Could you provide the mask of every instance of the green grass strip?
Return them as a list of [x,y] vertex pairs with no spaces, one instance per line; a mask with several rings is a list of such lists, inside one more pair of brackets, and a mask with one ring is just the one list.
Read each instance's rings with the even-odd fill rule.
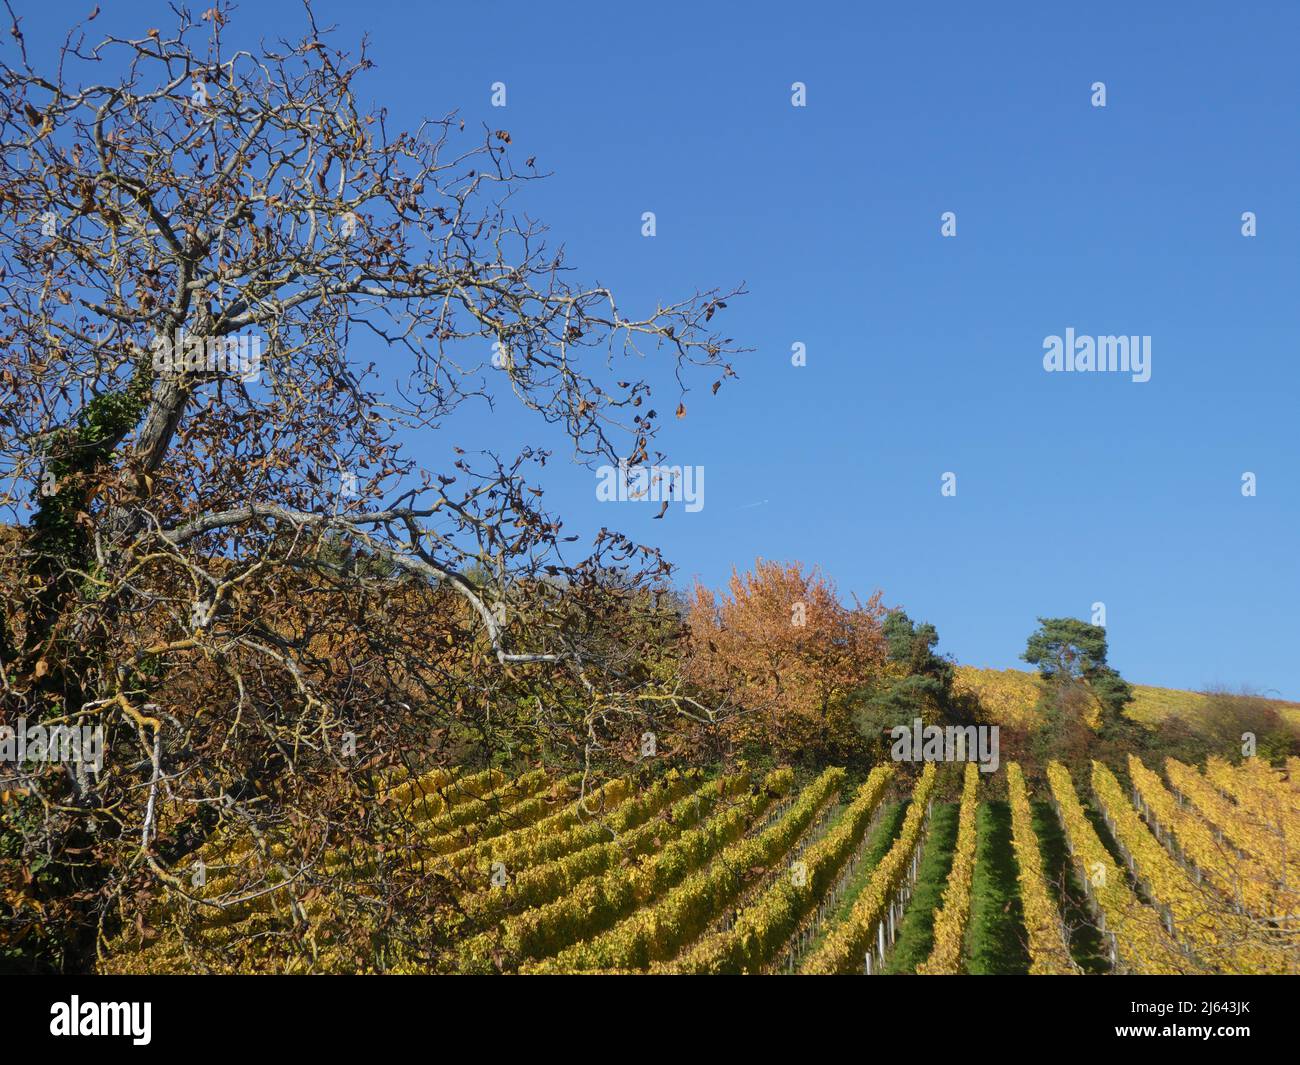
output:
[[953,858],[958,830],[958,804],[936,804],[931,815],[929,835],[923,851],[916,883],[898,930],[898,937],[884,969],[885,974],[913,974],[917,965],[928,958],[933,947],[933,927]]
[[971,974],[1027,974],[1029,967],[1026,932],[1023,922],[1012,839],[1010,806],[1004,801],[989,801],[981,804],[978,811],[976,860],[972,883],[972,900],[967,943],[967,972]]

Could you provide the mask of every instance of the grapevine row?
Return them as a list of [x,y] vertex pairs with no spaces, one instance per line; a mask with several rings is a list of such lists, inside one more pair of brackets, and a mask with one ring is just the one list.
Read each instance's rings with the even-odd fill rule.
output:
[[665,968],[669,971],[695,973],[756,973],[769,963],[827,891],[841,868],[855,851],[871,823],[893,773],[893,766],[884,765],[875,767],[851,803],[824,838],[813,844],[757,901],[742,912],[731,929],[709,935],[698,941],[684,956]]
[[[490,793],[477,803],[459,805],[444,816],[415,826],[417,834],[415,841],[393,840],[386,849],[401,854],[410,865],[441,857],[440,871],[454,869],[465,853],[480,844],[494,840],[549,818],[558,803],[567,803],[567,797],[580,783],[581,778],[577,773],[551,783],[544,770],[536,770],[525,774]],[[358,856],[339,849],[324,862],[325,871],[343,873],[353,879],[375,871],[377,855],[369,849]],[[493,812],[484,817],[485,808]],[[468,864],[472,855],[463,859]]]
[[505,919],[498,932],[471,940],[461,951],[462,967],[477,970],[493,958],[501,968],[511,968],[528,959],[545,958],[584,938],[602,933],[682,881],[693,870],[706,863],[723,848],[744,836],[746,828],[793,785],[793,773],[787,769],[769,774],[764,786],[738,803],[647,856],[638,866],[616,866],[603,875],[581,880],[566,894],[551,902]]
[[611,824],[615,818],[624,819],[630,810],[640,811],[648,805],[666,799],[670,787],[683,789],[688,786],[687,776],[696,784],[703,776],[696,771],[686,775],[674,770],[655,785],[634,797],[631,782],[625,777],[616,777],[538,821],[481,841],[447,858],[445,867],[459,871],[481,870],[498,861],[516,869],[523,868],[540,860],[533,855],[549,855],[544,846],[565,846],[587,838],[583,833]]
[[912,801],[897,839],[876,868],[846,919],[831,932],[819,949],[806,960],[800,971],[811,974],[849,973],[856,970],[890,904],[895,889],[902,883],[920,839],[936,777],[935,763],[927,763],[913,792]]
[[1225,898],[1257,917],[1265,918],[1290,911],[1300,899],[1286,897],[1280,890],[1280,886],[1264,867],[1252,857],[1239,855],[1227,844],[1219,839],[1207,823],[1181,805],[1155,772],[1149,769],[1135,755],[1129,755],[1128,766],[1136,795],[1157,830],[1172,837],[1180,855]]
[[1245,855],[1259,863],[1266,870],[1269,882],[1280,884],[1295,883],[1295,877],[1289,874],[1289,864],[1279,835],[1260,823],[1247,811],[1237,807],[1224,796],[1196,769],[1168,757],[1165,763],[1166,772],[1173,788],[1190,802],[1216,833]]
[[463,777],[456,776],[442,784],[444,771],[436,770],[420,779],[423,783],[415,789],[408,799],[399,801],[400,791],[380,801],[386,801],[403,809],[410,820],[425,820],[435,817],[472,800],[481,800],[490,795],[492,791],[508,782],[507,776],[499,769],[489,769]]
[[551,784],[551,778],[544,769],[536,769],[509,780],[473,801],[460,803],[436,817],[427,817],[417,803],[405,811],[410,820],[418,824],[420,835],[430,841],[451,834],[464,827],[478,825],[487,811],[500,811],[534,796]]
[[1068,772],[1059,762],[1051,761],[1047,770],[1049,783],[1072,855],[1079,864],[1088,895],[1101,915],[1102,930],[1110,936],[1113,957],[1122,969],[1149,975],[1181,974],[1196,971],[1196,967],[1166,932],[1157,913],[1141,902],[1129,887],[1123,872],[1102,843],[1079,802]]
[[979,770],[975,763],[969,761],[965,767],[956,846],[941,907],[934,921],[932,950],[928,959],[916,968],[919,975],[952,975],[960,972],[964,936],[971,903],[970,891],[974,868],[976,841],[976,819]]
[[[406,804],[417,798],[422,799],[425,809],[440,813],[452,807],[486,795],[507,779],[500,769],[490,769],[465,777],[457,777],[455,770],[436,769],[413,781],[398,786],[379,800]],[[259,853],[257,846],[242,833],[233,838],[222,836],[204,846],[189,861],[202,861],[210,872],[224,869],[233,871],[216,879],[209,876],[204,896],[210,898],[217,897],[237,888],[243,879],[233,872]],[[280,843],[274,843],[265,849],[265,857],[277,862],[290,854],[289,848]]]
[[[672,806],[666,818],[643,818],[643,822],[621,830],[612,824],[591,826],[598,830],[597,842],[575,848],[552,860],[524,867],[502,886],[488,886],[463,897],[459,903],[476,924],[486,924],[511,914],[543,905],[561,897],[584,880],[607,872],[629,861],[659,849],[710,814],[718,803],[744,794],[750,783],[747,772],[707,782]],[[647,793],[646,800],[653,800],[655,814],[682,783],[697,779],[692,773],[657,785]],[[611,830],[617,832],[613,839],[608,838]]]
[[1289,866],[1293,878],[1300,878],[1300,812],[1295,798],[1268,765],[1256,758],[1247,758],[1238,767],[1212,756],[1206,764],[1206,777],[1217,787],[1236,801],[1239,809],[1243,809],[1276,838],[1277,851]]
[[707,927],[712,918],[741,894],[754,868],[764,868],[781,858],[840,789],[846,772],[840,768],[827,769],[801,793],[797,801],[780,820],[756,837],[743,839],[724,850],[711,865],[690,875],[656,904],[641,908],[607,932],[585,943],[576,943],[534,970],[540,972],[570,972],[597,969],[646,969],[652,962],[669,960]]
[[377,788],[377,801],[382,804],[404,805],[424,796],[443,792],[457,777],[459,769],[453,768],[436,768],[416,777],[411,777],[403,770],[389,773]]
[[1058,908],[1048,886],[1043,870],[1042,855],[1032,821],[1032,813],[1022,772],[1016,763],[1009,763],[1007,769],[1008,792],[1012,821],[1012,843],[1017,866],[1024,921],[1028,936],[1031,975],[1075,975],[1080,972],[1069,951]]
[[1228,910],[1208,889],[1197,887],[1146,827],[1111,771],[1099,761],[1092,761],[1092,787],[1116,839],[1133,864],[1135,873],[1153,899],[1168,909],[1177,934],[1188,942],[1197,955],[1218,971],[1243,974],[1281,973],[1288,969],[1283,952],[1263,939],[1262,932],[1244,917]]

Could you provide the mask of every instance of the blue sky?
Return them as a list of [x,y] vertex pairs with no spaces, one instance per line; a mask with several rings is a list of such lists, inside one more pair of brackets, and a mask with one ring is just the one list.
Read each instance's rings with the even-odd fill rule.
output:
[[[509,129],[519,160],[531,155],[555,176],[528,189],[526,207],[549,224],[583,279],[608,283],[632,309],[743,280],[751,293],[726,312],[727,333],[753,349],[717,397],[704,378],[662,440],[674,462],[705,466],[706,504],[702,511],[596,503],[593,472],[557,462],[548,467],[547,500],[575,532],[610,524],[663,547],[682,578],[717,585],[758,556],[818,563],[846,595],[873,592],[938,626],[943,650],[972,665],[1015,666],[1036,615],[1088,616],[1094,601],[1106,603],[1113,662],[1130,680],[1185,688],[1227,684],[1300,699],[1295,603],[1300,599],[1300,449],[1296,434],[1300,329],[1299,66],[1300,6],[1292,3],[888,4],[413,4],[317,2],[318,23],[337,23],[340,43],[368,33],[377,69],[357,88],[388,108],[394,125],[458,109],[469,123]],[[1082,334],[1151,335],[1152,379],[1043,372],[1043,339],[1070,327]],[[298,3],[247,4],[226,33],[297,34]],[[521,414],[505,409],[469,429],[479,443],[552,442]],[[164,3],[105,3],[97,27],[127,32],[172,22]],[[16,3],[34,57],[79,6]],[[439,469],[451,440],[430,439],[414,445]],[[508,84],[508,107],[488,106],[493,81]],[[657,237],[640,236],[641,212],[657,213]],[[1241,236],[1241,212],[1257,213],[1258,237]],[[942,212],[957,213],[957,237],[940,237]],[[807,83],[807,107],[790,106],[793,81]],[[1107,107],[1090,106],[1092,82],[1106,82]],[[1241,496],[1242,472],[1258,475],[1257,497]],[[957,473],[957,496],[940,496],[943,472]],[[790,366],[793,342],[807,344],[807,366]]]

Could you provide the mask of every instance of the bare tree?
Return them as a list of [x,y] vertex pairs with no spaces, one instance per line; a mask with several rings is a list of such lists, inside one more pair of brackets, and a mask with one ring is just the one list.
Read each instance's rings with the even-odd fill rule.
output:
[[[667,566],[654,550],[603,529],[585,557],[568,559],[561,520],[543,509],[534,480],[547,451],[470,455],[447,439],[448,468],[423,469],[402,446],[413,432],[449,434],[466,413],[516,401],[566,442],[577,462],[652,461],[658,421],[648,382],[620,365],[658,355],[684,392],[695,370],[725,380],[734,346],[711,322],[736,292],[708,291],[632,316],[604,286],[578,284],[544,230],[511,202],[537,174],[531,159],[516,171],[507,130],[468,131],[454,114],[400,130],[357,98],[368,55],[339,51],[306,8],[303,37],[251,46],[219,5],[197,19],[181,10],[176,29],[95,40],[79,25],[49,65],[30,59],[17,17],[0,71],[0,314],[0,503],[9,526],[0,549],[0,669],[4,719],[104,728],[105,768],[5,766],[10,801],[0,805],[6,927],[33,940],[53,930],[84,960],[105,914],[139,915],[161,891],[188,894],[184,860],[221,824],[240,823],[304,883],[326,840],[374,832],[383,808],[361,801],[377,766],[523,745],[534,756],[559,751],[587,768],[648,714],[708,715],[640,665],[644,646],[672,640],[653,607]],[[609,639],[636,612],[640,635]]]

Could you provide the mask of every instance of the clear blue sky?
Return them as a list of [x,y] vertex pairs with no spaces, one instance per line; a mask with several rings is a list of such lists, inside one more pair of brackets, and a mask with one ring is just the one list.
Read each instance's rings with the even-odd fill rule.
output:
[[[650,521],[655,505],[597,505],[592,471],[551,464],[547,500],[577,532],[609,524],[661,545],[682,575],[717,585],[758,556],[818,563],[846,594],[874,591],[938,626],[943,650],[970,664],[1013,666],[1037,615],[1088,616],[1093,601],[1106,603],[1113,662],[1130,680],[1171,686],[1244,685],[1300,699],[1299,443],[1300,236],[1300,3],[1277,3],[536,4],[330,3],[316,3],[318,22],[339,24],[341,42],[368,33],[378,67],[358,89],[388,107],[392,126],[458,108],[469,123],[509,129],[520,161],[531,154],[555,177],[530,189],[526,203],[567,245],[581,278],[609,283],[633,309],[704,287],[746,282],[752,294],[727,311],[728,333],[755,349],[716,398],[700,387],[663,439],[673,461],[706,467],[706,507]],[[1043,372],[1042,339],[1072,326],[1079,334],[1151,335],[1153,379]],[[297,3],[247,3],[227,33],[298,34]],[[82,7],[15,0],[34,56]],[[171,22],[165,4],[103,2],[98,27],[133,32]],[[471,430],[480,443],[549,442],[505,409]],[[428,463],[441,469],[449,440],[427,441]],[[507,82],[508,108],[489,107],[489,85]],[[957,212],[958,236],[940,237],[941,212]],[[658,236],[640,237],[640,214],[657,212]],[[808,107],[790,106],[791,82],[807,83]],[[1242,211],[1257,213],[1258,237],[1240,235]],[[940,497],[943,472],[958,474],[958,496]],[[1106,82],[1107,107],[1090,106],[1092,82]],[[1242,498],[1242,472],[1258,475],[1258,496]],[[793,342],[807,344],[808,366],[790,366]]]

